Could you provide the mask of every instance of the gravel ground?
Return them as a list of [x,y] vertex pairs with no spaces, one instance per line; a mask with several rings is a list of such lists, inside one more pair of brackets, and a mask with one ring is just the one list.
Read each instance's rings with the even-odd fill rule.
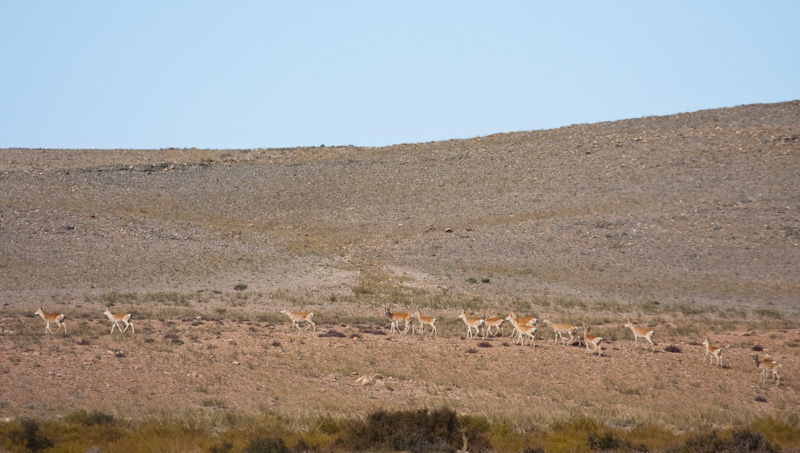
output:
[[[341,414],[339,406],[360,413],[404,397],[415,407],[443,401],[466,411],[529,416],[578,413],[591,403],[592,391],[572,401],[568,390],[580,387],[615,396],[601,408],[613,408],[615,424],[635,410],[640,395],[657,392],[658,410],[670,412],[670,399],[700,401],[704,411],[744,406],[747,414],[795,411],[799,387],[791,376],[797,350],[800,288],[800,104],[795,101],[456,140],[376,148],[344,147],[234,150],[0,150],[0,316],[6,318],[0,338],[0,415],[64,413],[75,408],[109,407],[117,413],[139,416],[162,407],[262,411]],[[578,348],[568,348],[569,364],[560,363],[561,347],[547,346],[533,352],[495,340],[494,347],[468,353],[455,317],[462,307],[506,315],[511,309],[594,324],[617,337],[606,357],[588,359]],[[289,331],[276,313],[285,306],[315,310],[323,329],[338,328],[352,335],[369,325],[382,330],[382,305],[427,311],[447,320],[442,339],[400,340],[362,333],[362,340],[342,340]],[[619,327],[627,316],[670,332],[660,336],[692,352],[651,354],[629,348]],[[709,327],[737,349],[729,368],[709,372],[720,389],[698,378],[680,380],[702,369],[699,343]],[[768,352],[786,362],[786,383],[780,390],[759,388],[749,353],[753,335],[771,345]],[[108,305],[136,313],[137,337],[110,338],[100,313]],[[67,313],[74,329],[67,337],[43,338],[41,321],[31,313],[38,307]],[[365,399],[352,374],[392,377],[394,391]],[[522,394],[507,383],[494,387],[492,373],[516,373],[533,379]],[[461,363],[482,377],[470,383],[451,374]],[[781,402],[752,402],[761,391],[779,392]],[[515,370],[514,360],[531,355],[537,363]],[[631,359],[645,368],[627,384]],[[476,408],[463,402],[474,392],[487,401]],[[542,404],[530,413],[523,393]],[[556,396],[531,395],[542,385]],[[335,350],[339,365],[322,365]],[[585,377],[599,363],[603,377]],[[665,381],[637,384],[647,374]],[[326,387],[319,401],[307,392]],[[408,360],[386,359],[399,350]],[[284,398],[280,388],[301,393]],[[542,327],[539,339],[552,335]]]

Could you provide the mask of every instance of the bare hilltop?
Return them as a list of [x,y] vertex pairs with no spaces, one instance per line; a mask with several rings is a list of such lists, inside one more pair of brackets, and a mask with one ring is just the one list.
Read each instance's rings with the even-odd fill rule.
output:
[[[100,408],[122,417],[142,417],[160,410],[211,415],[221,410],[249,413],[360,415],[374,409],[451,406],[461,412],[524,420],[533,425],[582,413],[622,427],[642,419],[680,430],[701,423],[728,426],[764,415],[794,413],[800,403],[798,369],[800,302],[800,100],[437,142],[371,148],[336,146],[283,149],[210,150],[202,149],[110,150],[0,149],[0,348],[0,417],[62,415],[78,409]],[[539,317],[536,347],[515,345],[506,322],[503,337],[467,341],[465,325],[455,317],[462,311],[505,317],[511,312]],[[606,339],[601,357],[555,343],[553,330],[540,322],[545,318],[587,326]],[[439,317],[439,337],[390,335],[383,307]],[[757,350],[784,363],[782,385],[761,384],[752,356]],[[44,336],[44,323],[32,314],[38,307],[67,314],[68,335]],[[106,309],[132,312],[137,332],[109,335],[111,324],[101,313]],[[633,334],[622,326],[628,318],[655,331],[656,351],[633,346]],[[284,308],[314,311],[317,330],[298,332],[279,311]],[[704,364],[701,342],[708,335],[725,350],[721,368]],[[54,389],[62,398],[39,397]]]

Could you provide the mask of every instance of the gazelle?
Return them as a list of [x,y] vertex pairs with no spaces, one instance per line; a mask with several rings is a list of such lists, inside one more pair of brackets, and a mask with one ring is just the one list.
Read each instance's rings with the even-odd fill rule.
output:
[[588,333],[588,326],[584,323],[584,342],[586,346],[586,352],[589,353],[590,351],[589,344],[592,344],[592,349],[597,349],[598,356],[602,355],[602,349],[599,344],[604,340],[602,337]]
[[463,309],[458,318],[463,320],[468,330],[466,338],[473,338],[472,328],[476,328],[476,335],[480,333],[480,328],[484,323],[484,317],[468,317]]
[[420,332],[424,332],[424,326],[429,324],[432,328],[432,332],[429,336],[437,336],[437,330],[435,324],[438,318],[432,317],[422,316],[418,310],[413,315],[419,320],[419,325],[418,329]]
[[529,325],[518,325],[518,342],[524,346],[525,336],[529,337],[531,341],[530,344],[535,347],[535,337],[536,327]]
[[514,327],[511,334],[512,338],[515,334],[519,336],[517,325],[529,326],[533,326],[537,323],[538,319],[534,317],[518,317],[514,311],[511,311],[510,315],[504,319],[511,321],[511,319],[515,319],[515,323],[511,323]]
[[651,350],[654,351],[654,344],[652,340],[652,336],[654,335],[654,331],[644,328],[635,326],[628,318],[628,322],[623,326],[631,329],[635,337],[635,344],[638,345],[638,340],[640,337],[646,339],[651,345]]
[[755,355],[754,359],[759,370],[761,374],[761,380],[762,384],[765,383],[766,377],[767,374],[771,373],[773,381],[778,385],[780,384],[780,376],[779,372],[783,366],[776,361],[768,359],[760,360],[758,355]]
[[[108,307],[107,307],[104,313],[112,322],[112,328],[110,333],[112,334],[115,327],[122,333],[124,333],[130,327],[135,335],[135,328],[131,320],[132,313],[114,314],[111,313]],[[123,332],[118,323],[122,322],[126,325],[126,329]]]
[[62,313],[44,313],[43,309],[41,306],[34,314],[39,316],[45,321],[46,325],[46,331],[45,333],[49,332],[54,335],[49,326],[51,322],[55,322],[58,326],[56,333],[60,330],[63,325],[66,335],[67,331],[65,321],[64,323],[65,315]]
[[564,343],[564,335],[565,333],[569,335],[569,342],[571,345],[574,338],[572,333],[577,333],[578,328],[572,324],[562,323],[552,323],[548,318],[543,321],[544,324],[549,324],[553,328],[555,335],[554,339],[554,343],[556,343],[560,337],[563,346],[567,346]]
[[[391,322],[391,335],[397,330],[397,332],[405,335],[410,328],[412,331],[412,335],[414,334],[413,317],[411,314],[404,312],[392,312],[389,308],[385,307],[385,314]],[[405,329],[401,332],[400,333],[399,325],[400,322],[405,322]]]
[[709,363],[713,364],[713,359],[716,358],[717,362],[717,366],[721,366],[721,354],[722,352],[720,348],[715,347],[711,345],[708,336],[702,343],[705,347],[704,363],[707,356],[709,359]]
[[315,324],[312,319],[315,313],[311,312],[295,312],[291,311],[287,308],[280,311],[281,314],[285,314],[291,319],[293,326],[300,330],[299,323],[301,322],[305,322],[308,324],[304,330],[306,330],[310,327],[313,327],[313,331],[317,330],[316,329]]
[[[501,331],[501,327],[504,321],[503,317],[498,317],[486,318],[484,315],[484,323],[485,327],[484,334],[484,340],[487,334],[495,336]],[[496,329],[493,335],[491,330],[493,326]]]

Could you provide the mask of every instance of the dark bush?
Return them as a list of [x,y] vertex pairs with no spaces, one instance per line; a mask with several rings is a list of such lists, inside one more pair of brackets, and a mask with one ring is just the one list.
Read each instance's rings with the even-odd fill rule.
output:
[[442,452],[452,452],[462,447],[464,441],[462,435],[467,437],[469,452],[490,451],[486,426],[458,416],[453,410],[444,408],[435,410],[430,412],[426,409],[415,411],[402,411],[394,412],[378,411],[368,416],[366,420],[353,422],[347,427],[337,443],[338,447],[356,451],[396,451],[401,450],[419,452],[437,451]]
[[252,441],[244,451],[246,453],[289,453],[290,451],[286,446],[282,439],[276,438],[260,438]]
[[664,350],[667,352],[676,353],[680,353],[682,352],[680,348],[674,345],[669,345],[664,348]]
[[647,451],[647,448],[643,446],[636,446],[625,440],[618,438],[609,432],[601,435],[593,432],[587,436],[587,446],[594,451],[605,451],[628,452],[643,452]]
[[733,436],[726,442],[725,447],[729,449],[728,451],[735,452],[779,452],[778,448],[772,446],[770,441],[764,438],[761,434],[751,431],[748,428],[747,429],[734,431]]
[[752,452],[761,453],[770,453],[779,451],[776,447],[772,446],[771,443],[758,433],[746,429],[734,431],[732,437],[725,439],[720,438],[716,431],[704,434],[700,434],[687,440],[685,444],[673,451],[677,453],[713,453],[717,452],[738,453]]
[[234,286],[233,289],[237,291],[242,291],[247,289],[249,287],[245,284],[241,283]]
[[753,347],[752,345],[752,350],[758,352],[760,352],[764,350],[763,346],[759,345],[754,345]]
[[28,451],[37,452],[50,448],[54,446],[53,442],[49,439],[39,434],[39,422],[33,419],[24,418],[20,420],[21,427],[12,431],[9,436],[14,445],[25,447]]

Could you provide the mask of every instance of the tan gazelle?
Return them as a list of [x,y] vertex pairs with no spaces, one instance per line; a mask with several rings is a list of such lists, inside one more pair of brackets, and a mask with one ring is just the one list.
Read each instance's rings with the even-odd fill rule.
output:
[[630,319],[629,319],[627,323],[623,326],[631,329],[635,337],[635,344],[638,345],[638,338],[645,338],[649,342],[651,346],[651,350],[654,351],[654,344],[652,340],[653,336],[655,331],[640,327],[634,325]]
[[[135,328],[131,320],[132,313],[127,313],[115,314],[111,313],[108,306],[104,312],[104,314],[112,321],[112,328],[110,333],[112,334],[115,327],[122,333],[126,332],[130,326],[131,330],[135,335]],[[119,322],[123,322],[126,326],[125,330],[122,330],[120,326],[119,327]]]
[[[414,334],[413,317],[412,315],[406,312],[393,312],[387,307],[385,307],[385,314],[391,322],[391,335],[396,331],[404,335],[408,333],[409,327],[412,331],[412,335]],[[399,328],[399,323],[405,323],[405,329],[401,332]]]
[[305,329],[306,331],[309,327],[313,327],[313,331],[317,330],[316,329],[315,324],[312,319],[315,313],[311,312],[291,311],[287,308],[280,311],[281,314],[285,314],[291,319],[293,326],[300,330],[299,323],[304,322],[308,324]]
[[64,323],[65,315],[62,313],[44,313],[43,309],[41,306],[34,314],[38,315],[45,321],[46,325],[46,329],[45,333],[49,332],[54,335],[50,328],[50,323],[56,323],[58,326],[56,333],[60,330],[63,325],[66,335],[67,331],[65,321]]

